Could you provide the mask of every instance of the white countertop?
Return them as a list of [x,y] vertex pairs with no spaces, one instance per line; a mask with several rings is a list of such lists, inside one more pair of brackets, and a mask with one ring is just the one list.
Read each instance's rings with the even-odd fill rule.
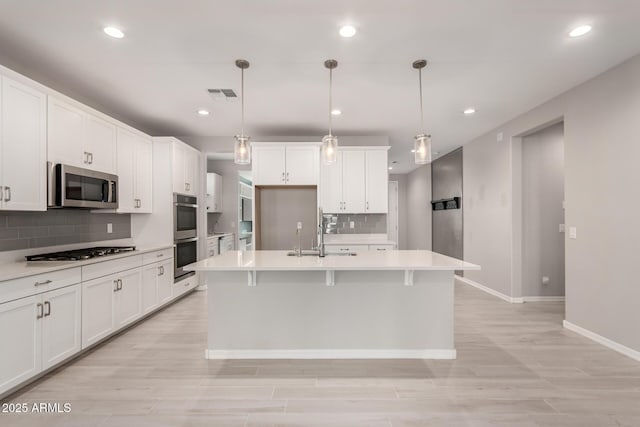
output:
[[[151,247],[137,248],[133,251],[85,260],[79,261],[33,261],[29,262],[25,261],[12,262],[0,264],[0,282],[35,275],[43,274],[55,271],[84,266],[88,265],[142,254],[170,248],[174,245],[162,245]],[[54,252],[55,250],[49,251]]]
[[207,239],[213,239],[225,237],[229,236],[233,236],[234,233],[217,233],[213,234],[208,234]]
[[185,267],[186,271],[296,271],[341,270],[345,271],[366,270],[429,270],[442,271],[465,270],[479,270],[480,266],[429,251],[421,250],[419,251],[356,251],[357,256],[349,256],[329,255],[323,258],[312,256],[297,257],[286,255],[288,251],[229,251],[217,256],[208,258]]

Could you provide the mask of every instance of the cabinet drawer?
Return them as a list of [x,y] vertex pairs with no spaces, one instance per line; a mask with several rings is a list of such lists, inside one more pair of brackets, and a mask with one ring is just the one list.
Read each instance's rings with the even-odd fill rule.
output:
[[217,237],[215,238],[211,238],[207,239],[207,248],[209,249],[213,248],[218,247],[218,243],[219,239]]
[[388,244],[384,244],[386,245],[369,245],[369,250],[376,251],[383,251],[394,250],[394,245]]
[[37,275],[29,276],[4,282],[0,282],[0,303],[9,301],[49,291],[81,282],[81,269],[78,267]]
[[117,259],[84,266],[82,268],[82,280],[86,281],[105,276],[118,272],[119,272],[142,266],[143,256],[141,255],[135,255],[133,256],[125,257]]
[[142,255],[142,261],[143,265],[145,265],[156,262],[164,261],[173,257],[173,249],[165,249],[163,250],[146,253]]
[[196,274],[173,284],[173,289],[172,293],[174,298],[175,298],[196,287],[198,282],[198,275]]
[[368,249],[368,245],[361,245],[357,244],[353,245],[336,245],[330,244],[332,245],[325,244],[325,248],[327,252],[354,252],[358,251],[367,250]]

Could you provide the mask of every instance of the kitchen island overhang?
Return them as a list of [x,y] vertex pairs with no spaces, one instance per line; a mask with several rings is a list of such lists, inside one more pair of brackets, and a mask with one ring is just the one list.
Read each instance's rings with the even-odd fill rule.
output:
[[479,270],[479,266],[429,251],[362,251],[353,256],[302,257],[288,256],[286,251],[232,251],[188,265],[185,269],[207,273],[208,295],[208,346],[204,356],[211,359],[388,358],[453,359],[457,356],[454,345],[454,270]]

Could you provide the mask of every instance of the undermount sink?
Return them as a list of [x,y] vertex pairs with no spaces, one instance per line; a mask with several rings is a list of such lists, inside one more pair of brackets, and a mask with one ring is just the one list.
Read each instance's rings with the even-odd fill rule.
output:
[[[353,252],[342,252],[338,253],[326,253],[325,256],[356,256],[357,254]],[[301,257],[302,256],[314,256],[318,257],[319,255],[317,251],[310,251],[306,250],[308,251],[302,251]],[[291,251],[286,254],[288,256],[298,256],[298,255],[295,251]]]

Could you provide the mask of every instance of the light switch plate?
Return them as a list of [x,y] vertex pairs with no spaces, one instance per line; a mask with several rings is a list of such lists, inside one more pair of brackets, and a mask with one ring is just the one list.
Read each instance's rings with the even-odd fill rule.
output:
[[113,227],[112,223],[107,223],[107,233],[113,233]]
[[298,230],[302,230],[303,226],[302,222],[298,221],[300,222],[297,222],[297,228]]
[[575,227],[570,227],[569,230],[569,235],[570,239],[577,239],[577,228]]

